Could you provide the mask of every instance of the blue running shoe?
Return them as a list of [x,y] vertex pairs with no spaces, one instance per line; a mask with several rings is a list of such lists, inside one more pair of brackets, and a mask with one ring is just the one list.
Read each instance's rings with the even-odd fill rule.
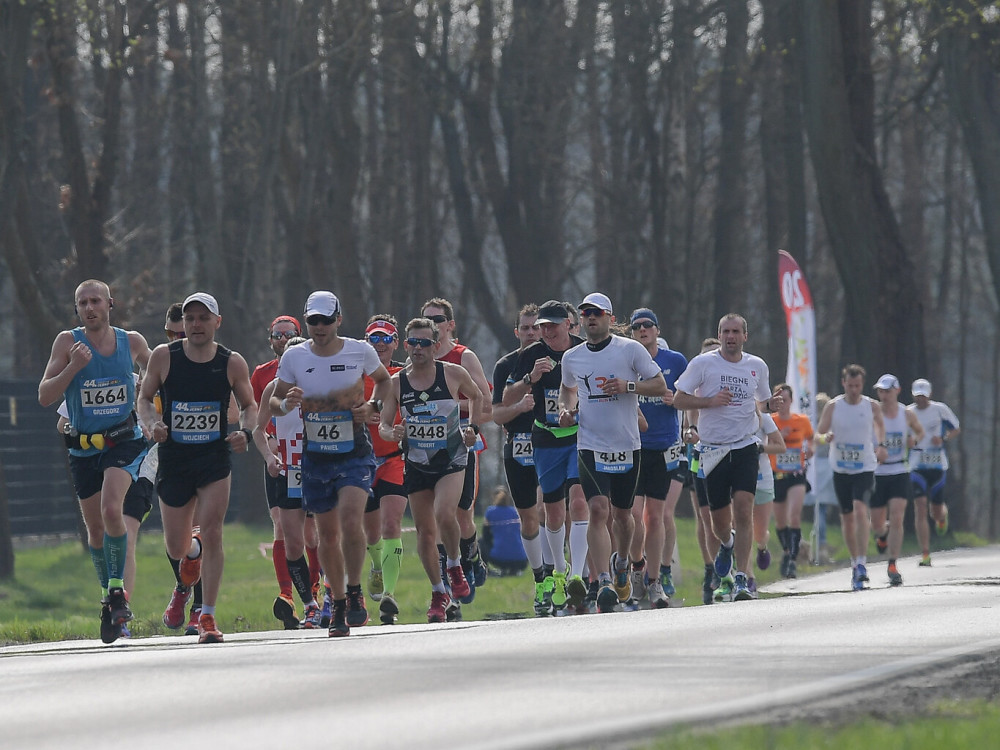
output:
[[664,595],[669,598],[675,596],[676,592],[675,586],[672,577],[672,572],[669,567],[665,569],[661,565],[660,582]]
[[734,577],[735,585],[734,583],[733,598],[734,601],[746,601],[753,598],[748,587],[747,579],[745,574],[741,572],[737,572]]
[[613,586],[609,582],[603,584],[598,591],[597,600],[597,609],[598,613],[608,613],[613,612],[619,603],[619,599]]
[[852,591],[860,591],[864,590],[864,581],[859,577],[858,573],[858,569],[856,566],[852,571]]
[[870,581],[865,564],[859,563],[857,567],[858,576],[861,581],[866,583]]
[[769,566],[771,562],[771,554],[766,546],[762,548],[758,548],[756,560],[756,563],[759,570],[766,570]]
[[714,569],[719,578],[723,579],[730,575],[732,569],[733,547],[727,547],[721,544],[714,561]]

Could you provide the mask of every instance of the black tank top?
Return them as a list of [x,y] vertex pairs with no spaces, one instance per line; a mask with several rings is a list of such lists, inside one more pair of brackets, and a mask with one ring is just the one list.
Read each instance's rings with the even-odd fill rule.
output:
[[435,379],[428,389],[416,390],[408,380],[405,369],[399,372],[400,412],[406,431],[403,448],[407,461],[425,471],[432,472],[443,471],[449,467],[466,465],[468,458],[468,449],[465,445],[461,431],[459,404],[452,395],[448,386],[442,362],[435,363],[436,371]]
[[184,353],[182,340],[169,343],[170,363],[169,372],[160,389],[164,423],[168,426],[169,437],[159,448],[159,457],[171,460],[196,455],[201,456],[210,451],[229,452],[229,445],[224,441],[228,433],[227,416],[232,387],[228,379],[228,362],[231,351],[220,344],[213,359],[204,363],[193,362]]

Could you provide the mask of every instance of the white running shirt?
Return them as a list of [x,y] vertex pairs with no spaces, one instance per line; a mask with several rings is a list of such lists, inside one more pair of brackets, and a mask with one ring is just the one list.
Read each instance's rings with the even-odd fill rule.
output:
[[677,390],[709,399],[724,388],[728,388],[733,395],[732,401],[725,407],[704,408],[700,410],[698,429],[699,435],[704,444],[715,446],[727,446],[735,450],[755,442],[755,434],[759,427],[756,402],[770,398],[769,373],[766,363],[759,357],[744,352],[739,362],[729,362],[717,350],[699,355],[693,358],[684,372],[676,381]]
[[577,442],[578,449],[599,452],[616,452],[639,449],[641,444],[638,426],[638,396],[634,392],[606,396],[600,388],[603,383],[613,378],[634,381],[655,378],[660,372],[660,368],[654,361],[644,346],[637,341],[612,334],[610,343],[599,351],[593,351],[584,343],[570,349],[561,357],[562,385],[578,388],[579,412]]
[[910,433],[909,426],[906,419],[906,408],[899,403],[896,416],[890,419],[883,408],[883,417],[887,455],[886,461],[876,466],[874,472],[876,476],[888,476],[909,473],[909,468],[906,458],[908,437]]
[[[759,469],[757,483],[757,490],[774,490],[774,476],[770,460],[769,454],[762,452],[759,456]],[[760,445],[766,445],[767,441],[767,436],[778,431],[777,426],[773,418],[770,414],[760,414],[760,426],[756,434]]]
[[930,400],[927,409],[920,409],[915,403],[905,407],[915,413],[924,430],[924,436],[914,449],[911,461],[911,468],[922,469],[936,469],[947,470],[949,466],[947,455],[944,445],[934,446],[931,441],[933,436],[943,437],[948,430],[959,428],[960,424],[958,419],[952,410],[942,402]]
[[877,465],[874,447],[874,435],[873,400],[866,396],[862,396],[859,404],[849,405],[842,394],[832,399],[833,409],[831,427],[834,437],[830,452],[830,459],[834,473],[845,474],[857,474],[865,472],[873,472]]

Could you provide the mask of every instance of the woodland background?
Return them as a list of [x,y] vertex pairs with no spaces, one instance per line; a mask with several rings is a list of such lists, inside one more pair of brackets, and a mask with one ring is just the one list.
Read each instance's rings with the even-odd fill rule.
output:
[[197,289],[214,293],[224,312],[220,338],[256,364],[268,358],[266,326],[277,313],[299,313],[309,290],[329,287],[342,298],[348,335],[359,335],[369,314],[388,310],[405,323],[430,296],[444,295],[456,305],[460,339],[478,351],[488,375],[497,357],[516,345],[512,332],[518,307],[554,297],[575,301],[596,288],[610,295],[621,318],[637,305],[651,305],[671,346],[691,356],[723,312],[741,311],[751,323],[747,349],[768,359],[775,384],[784,378],[787,344],[777,276],[777,249],[787,250],[802,266],[816,302],[820,390],[837,393],[841,366],[854,360],[867,367],[869,388],[881,372],[894,372],[904,384],[926,376],[963,421],[949,487],[957,526],[1000,537],[998,399],[1000,252],[1000,10],[987,0],[216,0],[0,0],[0,312],[0,377],[38,379],[55,333],[73,325],[72,290],[85,277],[106,279],[116,296],[114,321],[160,342],[165,306]]

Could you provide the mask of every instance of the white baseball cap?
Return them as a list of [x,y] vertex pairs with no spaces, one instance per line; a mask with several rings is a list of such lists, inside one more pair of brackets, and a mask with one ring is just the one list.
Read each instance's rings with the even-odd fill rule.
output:
[[213,315],[220,316],[218,301],[211,295],[204,292],[196,292],[187,297],[182,304],[182,312],[186,310],[187,306],[193,302],[201,302]]
[[897,377],[891,374],[887,373],[879,378],[875,385],[875,388],[881,390],[888,390],[901,387]]
[[609,298],[603,293],[594,292],[586,296],[582,302],[578,305],[578,309],[582,309],[586,307],[595,307],[613,315],[612,303]]
[[339,299],[331,291],[315,291],[308,296],[304,310],[304,317],[308,318],[313,315],[320,315],[328,317],[335,317],[341,314]]
[[932,387],[930,381],[926,379],[921,378],[914,381],[911,386],[911,393],[915,396],[924,396],[930,398],[932,391]]

